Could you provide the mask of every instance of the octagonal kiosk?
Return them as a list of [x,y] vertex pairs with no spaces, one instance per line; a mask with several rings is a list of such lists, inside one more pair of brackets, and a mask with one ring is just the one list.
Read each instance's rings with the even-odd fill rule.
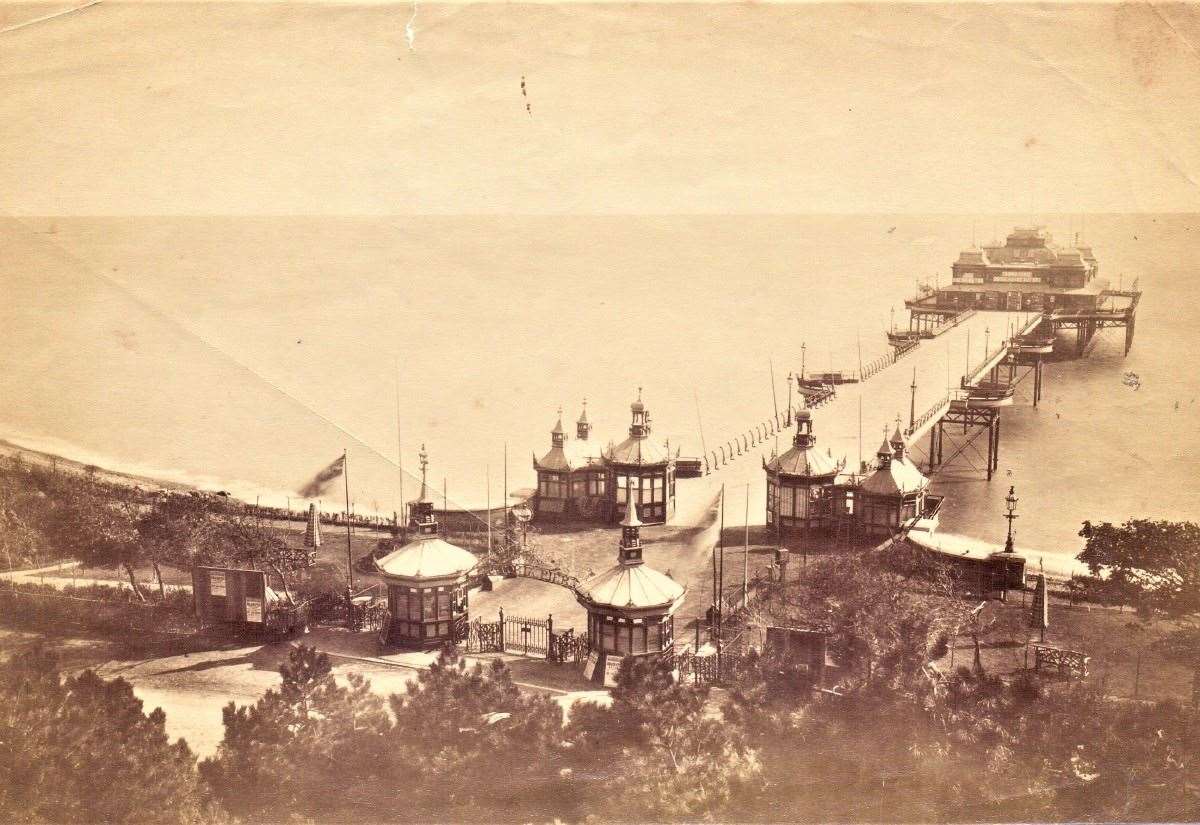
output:
[[922,516],[927,510],[927,499],[930,482],[908,455],[905,441],[898,424],[891,440],[882,443],[877,454],[877,466],[874,472],[862,481],[855,492],[856,516],[863,531],[871,537],[891,536],[901,530],[905,524]]
[[628,437],[618,445],[610,445],[602,455],[608,471],[609,522],[623,518],[631,500],[637,505],[640,515],[649,524],[662,524],[672,517],[675,509],[675,460],[665,447],[650,439],[651,427],[650,415],[642,401],[639,387],[638,399],[631,405],[631,424]]
[[673,616],[684,600],[685,588],[670,577],[644,564],[640,536],[640,522],[635,501],[628,509],[621,523],[622,531],[617,564],[582,584],[577,592],[577,600],[588,611],[588,634],[589,654],[584,675],[591,680],[612,686],[621,661],[626,657],[658,654],[673,647]]
[[468,609],[467,584],[478,560],[471,552],[440,539],[432,502],[425,500],[425,452],[421,452],[422,480],[421,499],[409,504],[409,534],[414,537],[407,544],[377,560],[375,565],[386,581],[390,617],[385,639],[387,645],[413,649],[430,649],[452,644],[465,637]]
[[763,464],[767,479],[767,497],[766,524],[780,535],[790,534],[794,531],[812,531],[825,525],[829,518],[831,489],[842,466],[830,456],[817,450],[813,433],[811,413],[802,407],[797,413],[796,431],[791,449]]

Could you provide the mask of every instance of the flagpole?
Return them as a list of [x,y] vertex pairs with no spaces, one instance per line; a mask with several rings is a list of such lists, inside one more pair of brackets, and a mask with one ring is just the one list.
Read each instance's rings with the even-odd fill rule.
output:
[[717,611],[716,615],[717,627],[716,640],[718,673],[720,672],[721,662],[723,623],[723,593],[724,571],[724,545],[725,485],[723,484],[721,490],[721,503],[719,544],[720,559],[718,577]]
[[348,573],[348,586],[350,591],[353,591],[354,584],[350,518],[349,488],[348,481],[348,452],[344,449],[343,460],[343,472],[346,508],[346,531],[347,551]]
[[398,463],[400,510],[398,517],[400,522],[401,540],[402,544],[407,541],[406,533],[408,520],[406,503],[404,499],[404,484],[402,437],[400,425],[400,415],[401,411],[400,402],[399,361],[397,357],[396,364],[396,411],[397,429]]
[[485,476],[487,489],[486,496],[487,520],[487,528],[488,548],[489,556],[492,552],[493,547],[492,542],[492,516],[490,504],[490,465],[486,465]]
[[743,608],[748,608],[748,555],[749,521],[750,485],[748,482],[746,488],[746,497],[744,527],[743,579]]

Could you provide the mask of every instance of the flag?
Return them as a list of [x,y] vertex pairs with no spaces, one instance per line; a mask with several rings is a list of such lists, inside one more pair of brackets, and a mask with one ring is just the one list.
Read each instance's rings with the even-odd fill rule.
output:
[[298,491],[301,497],[310,499],[322,496],[328,489],[332,482],[341,477],[345,471],[346,456],[343,455],[324,468],[312,479]]
[[315,504],[310,504],[309,511],[304,540],[305,547],[319,548],[322,544],[319,526],[319,517],[317,513]]

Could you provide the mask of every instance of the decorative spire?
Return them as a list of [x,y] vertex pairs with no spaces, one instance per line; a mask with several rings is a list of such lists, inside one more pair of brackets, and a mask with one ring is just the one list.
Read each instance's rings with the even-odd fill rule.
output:
[[892,448],[888,440],[887,433],[888,429],[886,425],[883,428],[883,440],[877,452],[877,456],[880,468],[889,466],[892,456]]
[[635,492],[638,488],[630,486],[628,490],[628,502],[625,515],[621,522],[622,532],[619,548],[619,561],[622,565],[635,566],[643,563],[640,536],[640,529],[642,523],[637,513],[637,503],[635,499]]
[[587,400],[585,396],[582,403],[582,410],[577,422],[577,439],[586,441],[590,434],[591,426],[587,416]]
[[410,505],[409,521],[410,529],[414,531],[418,539],[436,536],[438,532],[438,525],[433,510],[433,503],[427,500],[427,477],[428,457],[424,443],[422,444],[419,456],[419,460],[421,472],[421,485],[420,498]]
[[895,429],[890,441],[893,452],[896,459],[901,460],[905,457],[905,450],[906,446],[903,434],[901,428],[901,417],[897,415]]
[[428,457],[424,443],[422,443],[419,454],[419,463],[421,471],[421,484],[419,500],[422,501],[426,500],[427,490],[426,480],[428,461]]
[[797,426],[793,441],[793,445],[798,448],[810,448],[815,442],[815,437],[812,433],[812,423],[811,414],[803,402],[802,396],[802,403],[796,414],[796,418]]
[[561,448],[565,442],[565,434],[562,423],[562,407],[558,407],[558,417],[555,425],[551,432],[552,438],[552,446]]
[[649,416],[641,399],[641,393],[642,389],[639,385],[637,400],[631,404],[631,408],[632,420],[629,432],[632,438],[643,438],[650,434]]

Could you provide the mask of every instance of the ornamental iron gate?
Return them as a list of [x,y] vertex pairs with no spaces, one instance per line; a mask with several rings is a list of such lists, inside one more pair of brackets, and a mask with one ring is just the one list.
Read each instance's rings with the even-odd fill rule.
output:
[[553,628],[552,616],[544,620],[517,616],[505,616],[501,608],[500,613],[500,623],[502,627],[502,642],[504,652],[518,653],[526,656],[533,654],[549,658],[550,651],[550,640]]
[[501,641],[501,622],[483,623],[480,619],[476,619],[468,625],[466,635],[466,652],[473,653],[502,652],[503,648]]

